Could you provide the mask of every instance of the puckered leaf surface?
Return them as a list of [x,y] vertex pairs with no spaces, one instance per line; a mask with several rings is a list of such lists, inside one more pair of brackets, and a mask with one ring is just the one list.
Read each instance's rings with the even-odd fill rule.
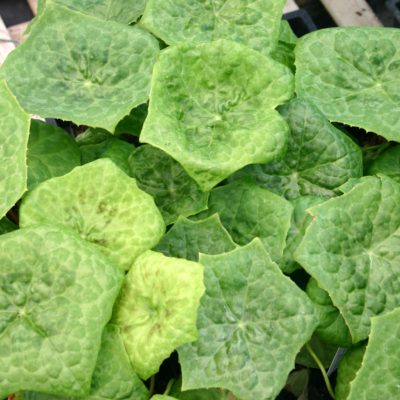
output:
[[229,234],[220,221],[218,214],[214,214],[209,217],[202,220],[194,221],[181,217],[166,234],[161,240],[155,249],[160,252],[168,256],[188,259],[189,260],[198,261],[199,253],[208,254],[219,254],[233,250],[236,246]]
[[310,209],[313,220],[295,254],[296,259],[318,282],[319,286],[328,292],[334,304],[341,312],[350,330],[354,343],[367,338],[370,330],[370,317],[381,314],[400,306],[400,254],[398,250],[400,245],[400,212],[398,200],[400,196],[400,185],[386,176],[364,178],[350,190],[341,196],[330,200]]
[[76,11],[91,15],[98,18],[129,24],[136,21],[143,13],[145,6],[146,0],[135,0],[131,1],[121,0],[39,0],[38,10],[40,15],[46,5],[54,3],[58,4]]
[[400,141],[400,33],[399,29],[362,27],[324,29],[310,34],[302,38],[296,48],[296,90],[298,95],[314,102],[330,121],[341,122],[352,126],[356,126],[376,133],[390,140]]
[[218,387],[226,388],[243,400],[251,399],[266,400],[275,398],[284,385],[290,371],[294,366],[295,356],[303,344],[308,341],[317,324],[317,320],[313,306],[305,294],[288,278],[283,275],[276,264],[271,261],[261,242],[257,239],[250,244],[221,255],[200,255],[200,261],[205,267],[205,278],[206,292],[201,301],[197,325],[199,330],[199,339],[195,342],[181,347],[178,351],[183,373],[183,390],[199,388]]
[[116,166],[110,159],[100,159],[91,163],[76,168],[68,174],[61,177],[54,178],[39,185],[23,199],[20,209],[20,223],[22,227],[46,223],[60,225],[77,232],[82,238],[91,242],[123,269],[129,269],[137,256],[156,245],[164,233],[165,227],[161,214],[156,207],[152,198],[137,187],[135,180],[129,177]]
[[223,224],[230,234],[235,242],[241,245],[245,245],[256,237],[260,238],[265,247],[270,254],[273,260],[278,260],[282,255],[291,221],[293,207],[287,200],[263,188],[248,180],[243,179],[235,181],[227,185],[215,188],[211,192],[208,206],[208,210],[200,214],[200,216],[213,215],[211,214],[218,213]]
[[102,255],[75,235],[69,234],[53,227],[37,227],[19,230],[0,237],[0,357],[2,361],[0,365],[0,396],[3,398],[10,394],[20,390],[42,391],[57,395],[84,396],[88,394],[92,375],[100,347],[102,331],[111,314],[113,304],[121,285],[122,273]]
[[383,174],[388,176],[400,183],[400,145],[396,145],[381,153],[371,164],[368,169],[368,175]]
[[400,334],[400,310],[399,308],[384,315],[375,317],[371,319],[371,333],[368,344],[365,351],[361,366],[354,379],[350,384],[350,390],[347,400],[364,400],[387,399],[395,399],[399,397],[400,365],[400,347],[398,341]]
[[140,24],[168,44],[191,43],[199,43],[208,42],[220,39],[228,39],[242,44],[255,50],[268,54],[275,46],[278,41],[282,12],[286,0],[214,0],[210,1],[198,0],[148,0],[146,8]]
[[335,388],[335,396],[336,400],[344,400],[348,399],[348,395],[350,391],[350,385],[356,376],[358,371],[361,366],[365,352],[366,345],[355,347],[350,349],[340,361],[339,365],[338,370],[337,380]]
[[290,199],[305,195],[326,196],[333,196],[333,190],[346,182],[349,178],[362,176],[362,156],[360,148],[347,136],[331,124],[318,109],[309,102],[301,99],[295,99],[280,108],[280,112],[288,124],[290,129],[287,152],[284,157],[271,163],[258,165],[251,165],[238,172],[238,176],[250,175],[260,184],[269,189]]
[[0,76],[6,79],[11,89],[24,108],[29,112],[43,116],[70,120],[77,124],[104,128],[112,133],[118,122],[136,106],[147,101],[149,92],[152,68],[159,50],[157,40],[148,33],[138,28],[112,22],[106,22],[50,3],[32,28],[28,38],[7,59],[0,71]]
[[23,111],[13,95],[9,90],[5,82],[0,80],[0,218],[4,216],[9,209],[13,206],[26,190],[27,186],[27,171],[26,158],[29,130],[30,119],[28,114]]
[[186,44],[164,50],[155,67],[153,77],[149,112],[139,139],[163,150],[179,162],[205,192],[235,171],[248,164],[269,162],[279,156],[285,148],[288,128],[284,120],[273,108],[288,100],[292,95],[292,75],[289,69],[257,52],[238,44],[224,40],[195,46]]
[[163,360],[167,357],[179,346],[197,339],[196,321],[200,298],[204,292],[203,277],[203,268],[200,264],[190,261],[165,256],[160,253],[149,251],[139,257],[127,275],[125,284],[114,312],[114,321],[120,327],[123,340],[134,370],[145,380],[157,372]]
[[74,140],[66,134],[66,132],[59,128],[41,121],[32,119],[31,124],[28,145],[27,164],[28,162],[28,189],[30,190],[38,184],[53,177],[64,175],[80,164],[80,151]]
[[179,163],[163,151],[149,145],[139,146],[129,159],[130,173],[137,181],[140,188],[150,194],[163,215],[165,223],[168,225],[174,223],[180,215],[186,217],[197,213],[207,208],[208,193],[203,192],[196,183],[186,172]]

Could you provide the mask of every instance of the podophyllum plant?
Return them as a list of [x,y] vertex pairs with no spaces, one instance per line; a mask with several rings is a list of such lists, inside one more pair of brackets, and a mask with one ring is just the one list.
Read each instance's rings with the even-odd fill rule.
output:
[[[400,30],[385,28],[338,28],[316,31],[298,40],[281,16],[285,0],[131,0],[39,0],[39,16],[32,22],[25,41],[10,55],[0,70],[0,396],[22,399],[192,399],[274,400],[284,387],[299,399],[307,399],[309,368],[320,367],[330,393],[334,396],[326,372],[338,347],[349,349],[340,363],[335,391],[337,400],[397,399],[400,392],[400,149],[396,142],[400,140]],[[30,118],[32,114],[74,122],[76,138],[69,137],[60,128]]]

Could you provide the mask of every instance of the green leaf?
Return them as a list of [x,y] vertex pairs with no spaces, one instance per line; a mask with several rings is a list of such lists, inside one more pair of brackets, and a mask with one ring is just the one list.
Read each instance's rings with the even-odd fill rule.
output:
[[289,274],[302,267],[295,261],[294,254],[302,239],[308,226],[312,220],[312,217],[307,213],[307,209],[312,206],[319,204],[327,199],[323,197],[311,196],[303,196],[290,201],[293,207],[293,211],[291,219],[290,227],[287,234],[286,241],[286,245],[283,252],[283,256],[279,263],[279,265],[284,273]]
[[229,234],[224,227],[221,222],[218,214],[214,214],[203,220],[194,221],[181,217],[178,220],[161,240],[155,249],[167,256],[182,258],[195,261],[199,260],[199,253],[208,254],[219,254],[233,250],[236,246]]
[[211,2],[200,0],[186,1],[188,0],[148,0],[140,25],[148,30],[168,44],[191,43],[195,44],[214,41],[220,39],[228,39],[264,53],[268,54],[278,41],[281,19],[285,0],[241,0],[235,1],[215,0]]
[[23,227],[40,224],[57,224],[77,232],[84,239],[93,244],[119,266],[124,269],[129,269],[134,261],[140,254],[156,245],[164,233],[165,227],[162,217],[150,196],[139,189],[134,180],[121,171],[113,162],[107,159],[100,159],[91,163],[76,168],[68,174],[61,177],[54,178],[39,185],[23,199],[20,209],[20,225]]
[[167,358],[176,348],[197,338],[196,320],[200,299],[204,291],[203,278],[203,268],[200,264],[190,261],[165,256],[159,253],[148,251],[139,257],[127,275],[125,284],[114,312],[114,321],[120,327],[122,337],[133,367],[141,378],[146,379],[157,372],[163,360]]
[[149,145],[140,146],[129,158],[130,174],[137,180],[139,187],[153,197],[164,218],[166,225],[172,224],[181,216],[187,217],[198,213],[207,208],[208,193],[203,193],[197,184],[186,172],[179,163],[163,151]]
[[8,218],[4,217],[4,218],[0,220],[0,235],[13,231],[19,228],[18,227],[18,226],[9,220]]
[[390,140],[400,141],[400,110],[399,106],[400,96],[400,33],[399,29],[362,27],[324,29],[304,36],[299,42],[296,48],[296,91],[299,97],[303,97],[314,102],[330,121],[340,122],[374,132]]
[[319,315],[319,325],[315,332],[317,336],[321,341],[341,347],[350,347],[352,344],[351,336],[348,328],[342,316],[337,308],[333,304],[327,292],[319,287],[317,282],[315,279],[311,278],[307,285],[306,292],[315,305]]
[[136,21],[143,13],[145,6],[146,0],[136,0],[132,1],[120,0],[38,0],[41,3],[39,11],[43,11],[44,6],[50,4],[57,4],[76,11],[96,17],[101,19],[114,21],[129,24]]
[[248,180],[244,180],[235,181],[227,185],[215,188],[211,192],[207,211],[200,214],[200,216],[213,215],[211,214],[218,213],[223,224],[230,234],[235,242],[241,245],[245,245],[256,237],[260,238],[263,244],[270,254],[274,261],[281,258],[285,244],[285,240],[289,230],[292,213],[293,208],[289,202],[283,198],[263,188]]
[[350,349],[341,360],[338,369],[337,381],[335,389],[336,400],[344,400],[348,399],[348,395],[350,391],[350,385],[356,376],[359,369],[360,369],[363,359],[365,351],[365,346],[361,346],[359,347],[355,347]]
[[149,396],[147,390],[142,381],[138,378],[131,365],[122,340],[119,328],[112,324],[108,324],[104,330],[102,340],[102,346],[97,361],[92,380],[90,394],[88,399],[93,400],[97,399],[102,400],[106,399],[115,400],[121,399],[128,400],[147,400]]
[[100,347],[103,328],[111,315],[112,307],[121,285],[122,273],[98,252],[76,236],[51,227],[35,227],[6,234],[0,237],[0,359],[0,396],[3,398],[12,393],[22,390],[42,391],[56,395],[73,396],[84,396],[88,394],[92,375]]
[[292,95],[292,75],[289,69],[257,52],[235,43],[223,40],[196,46],[185,44],[164,50],[156,64],[153,76],[149,112],[139,139],[163,150],[179,162],[205,192],[238,169],[250,163],[260,163],[270,161],[281,155],[285,147],[288,128],[282,117],[273,109],[278,105],[288,100]]
[[350,138],[330,124],[317,108],[307,101],[300,99],[295,99],[280,108],[280,112],[290,127],[291,133],[289,137],[287,150],[284,157],[271,163],[259,165],[252,165],[245,168],[236,175],[240,176],[247,175],[252,177],[261,185],[279,194],[291,199],[306,195],[325,196],[333,196],[334,189],[345,183],[351,177],[361,177],[363,172],[362,165],[362,154],[360,149]]
[[178,350],[183,376],[182,390],[199,388],[218,387],[226,388],[242,399],[274,399],[285,384],[288,374],[293,367],[296,354],[304,343],[308,341],[318,322],[312,304],[305,294],[288,278],[283,275],[276,264],[271,261],[261,242],[257,238],[251,244],[221,255],[200,255],[200,261],[205,267],[205,278],[206,292],[201,301],[198,319],[199,339],[194,343],[183,346]]
[[74,140],[61,129],[46,123],[32,119],[28,144],[27,162],[28,166],[28,189],[30,190],[38,184],[53,177],[64,175],[75,167],[80,165],[80,151]]
[[294,73],[295,69],[295,59],[294,50],[298,39],[292,30],[289,24],[286,20],[282,20],[281,22],[279,34],[279,40],[276,46],[271,53],[271,57],[276,60],[290,68]]
[[130,114],[125,117],[118,124],[115,130],[114,134],[130,134],[135,136],[139,136],[141,131],[148,112],[148,104],[146,103],[138,106],[131,111]]
[[82,160],[82,164],[88,163],[100,158],[109,158],[120,168],[126,173],[129,174],[130,169],[129,167],[128,158],[135,148],[132,144],[119,139],[105,130],[89,128],[89,129],[77,137],[77,142],[80,148]]
[[9,90],[5,82],[0,80],[0,200],[0,218],[2,218],[7,212],[17,201],[27,189],[27,173],[26,158],[29,130],[30,117],[21,108],[13,95]]
[[397,201],[400,197],[400,185],[391,179],[381,176],[364,178],[350,190],[341,196],[330,200],[308,210],[313,218],[295,255],[296,259],[317,281],[320,287],[328,292],[334,305],[339,309],[350,330],[354,344],[366,338],[370,330],[370,316],[381,314],[400,306],[400,279],[399,275],[400,261],[398,250],[400,244],[399,240],[400,214]]
[[175,398],[170,396],[162,395],[156,395],[152,397],[151,400],[178,400]]
[[383,174],[388,176],[400,183],[400,145],[397,145],[388,149],[382,153],[373,161],[368,169],[368,175]]
[[94,127],[100,127],[112,132],[120,120],[136,106],[147,101],[149,92],[152,68],[159,51],[157,40],[148,33],[136,27],[125,26],[118,23],[103,21],[50,3],[32,28],[28,38],[7,58],[0,71],[0,76],[4,77],[15,95],[25,109],[30,112],[38,115],[72,121],[78,125],[88,125]]
[[400,334],[400,310],[399,308],[384,315],[371,318],[371,333],[360,368],[350,386],[350,391],[347,400],[397,399],[399,395],[400,367],[400,347],[398,343],[398,339]]
[[[313,335],[309,343],[312,349],[324,367],[327,369],[329,368],[333,360],[338,349],[338,346],[323,342],[315,335]],[[319,369],[319,367],[313,358],[310,354],[306,346],[303,346],[299,352],[296,357],[296,364],[298,364],[310,368]]]

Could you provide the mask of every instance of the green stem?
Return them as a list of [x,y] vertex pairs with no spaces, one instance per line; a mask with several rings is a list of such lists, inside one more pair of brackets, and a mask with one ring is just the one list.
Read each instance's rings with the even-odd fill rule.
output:
[[155,376],[153,375],[150,379],[149,394],[150,399],[153,395],[155,390]]
[[169,394],[172,387],[175,381],[175,379],[171,379],[168,383],[166,388],[164,392],[164,395],[168,396],[167,395]]
[[329,377],[328,377],[325,369],[320,360],[316,354],[313,350],[309,342],[308,344],[307,342],[306,347],[309,353],[318,366],[321,372],[327,389],[332,399],[335,399],[335,395],[330,382]]

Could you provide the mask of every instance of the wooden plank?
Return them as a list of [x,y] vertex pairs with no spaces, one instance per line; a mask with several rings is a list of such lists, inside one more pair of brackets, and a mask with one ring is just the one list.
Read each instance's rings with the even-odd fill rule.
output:
[[289,13],[295,11],[297,11],[299,8],[295,1],[296,0],[287,0],[287,1],[284,8],[284,14]]
[[371,8],[365,0],[321,0],[321,1],[336,23],[340,26],[382,26],[382,24],[374,13]]
[[24,38],[24,33],[30,21],[28,22],[21,23],[7,28],[10,36],[11,36],[12,40],[13,40],[18,43],[22,42]]
[[0,64],[2,64],[5,60],[9,53],[15,48],[15,44],[13,43],[8,31],[0,15]]
[[33,14],[35,15],[37,14],[37,10],[38,4],[37,6],[38,0],[27,0],[28,3],[30,8],[31,8]]

